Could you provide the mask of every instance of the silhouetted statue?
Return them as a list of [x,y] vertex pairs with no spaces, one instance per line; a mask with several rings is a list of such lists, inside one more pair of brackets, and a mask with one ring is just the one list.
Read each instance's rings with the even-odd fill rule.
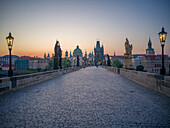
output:
[[79,66],[79,55],[77,55],[77,66]]
[[108,58],[107,62],[107,66],[111,66],[110,58],[108,54],[107,55],[107,60]]
[[130,46],[128,39],[129,38],[126,38],[125,47],[125,52],[126,50],[125,55],[132,55],[132,43]]
[[61,55],[62,57],[62,52],[60,48],[60,52],[59,65],[60,69],[62,69],[62,58]]
[[60,68],[61,70],[62,66],[62,59],[61,55],[62,57],[62,53],[59,42],[60,41],[56,41],[55,48],[54,49],[55,53],[54,58],[54,69],[59,69]]

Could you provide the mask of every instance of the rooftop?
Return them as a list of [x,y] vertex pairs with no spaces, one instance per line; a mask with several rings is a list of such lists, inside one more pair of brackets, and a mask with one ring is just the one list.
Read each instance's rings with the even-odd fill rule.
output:
[[75,53],[82,53],[82,51],[77,44],[77,48],[72,52]]
[[[1,56],[0,58],[9,58],[9,55],[3,55],[5,56]],[[15,55],[11,55],[12,58],[19,58],[19,56]]]

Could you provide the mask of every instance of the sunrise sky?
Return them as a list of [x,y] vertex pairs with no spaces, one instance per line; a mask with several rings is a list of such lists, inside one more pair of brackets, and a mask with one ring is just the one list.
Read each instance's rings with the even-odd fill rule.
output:
[[165,49],[165,54],[170,54],[170,0],[0,0],[0,56],[8,54],[6,39],[10,31],[15,39],[12,54],[21,56],[26,55],[43,57],[44,53],[50,53],[50,56],[54,51],[54,47],[56,39],[60,41],[61,47],[64,55],[66,50],[73,51],[78,44],[84,53],[86,51],[91,52],[96,44],[96,40],[99,39],[104,46],[105,54],[113,55],[115,50],[117,55],[123,55],[125,39],[128,38],[133,45],[133,53],[144,53],[150,36],[151,37],[152,45],[155,50],[156,54],[161,54],[161,49],[158,34],[163,26],[168,34]]

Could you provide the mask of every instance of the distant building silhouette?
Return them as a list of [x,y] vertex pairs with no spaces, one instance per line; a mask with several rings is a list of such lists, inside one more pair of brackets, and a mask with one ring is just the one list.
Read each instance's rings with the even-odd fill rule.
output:
[[44,59],[46,59],[46,53],[44,53]]
[[47,58],[50,58],[49,52]]
[[[2,61],[6,64],[9,64],[9,55],[5,55],[0,57],[0,61]],[[15,65],[15,61],[20,57],[16,55],[11,55],[12,60],[12,64]]]
[[72,57],[71,50],[70,51],[70,57]]
[[[0,65],[1,69],[4,70],[8,71],[9,69],[9,64],[3,63],[5,64]],[[12,70],[16,69],[15,68],[15,67],[12,63]]]
[[83,55],[82,51],[79,47],[78,44],[75,50],[74,48],[73,55],[74,59],[75,57],[75,61],[73,58],[74,64],[74,65],[81,66],[82,66]]
[[[140,57],[141,63],[142,66],[143,64],[144,70],[146,70],[148,72],[157,73],[159,74],[160,73],[160,69],[162,64],[162,55],[155,55],[155,52],[153,48],[152,47],[152,43],[149,37],[148,48],[146,50],[146,55],[145,55],[142,57]],[[170,72],[170,60],[168,56],[169,55],[164,55],[164,60],[165,58],[164,62],[165,64],[166,74],[169,74]]]
[[[144,67],[144,71],[145,70],[148,72],[156,73],[160,74],[160,71],[162,63],[162,55],[146,55],[142,58],[141,65],[145,66]],[[166,74],[169,74],[170,72],[170,61],[168,55],[164,55],[164,60],[165,58],[164,62],[165,64]]]
[[91,66],[94,65],[95,65],[95,60],[94,62],[95,59],[93,55],[93,50],[92,53],[89,53],[87,61],[88,63],[87,64]]
[[68,51],[66,50],[65,55],[66,59],[68,56]]
[[152,43],[149,37],[148,48],[146,50],[146,55],[155,55],[155,52],[153,48],[152,47]]
[[99,63],[103,63],[104,55],[104,49],[103,44],[101,48],[100,46],[100,41],[97,41],[96,44],[96,48],[94,48],[95,56],[95,65],[98,65]]
[[84,56],[82,55],[82,51],[79,47],[78,44],[76,48],[73,52],[73,56],[75,57],[80,56],[78,57],[82,56],[80,57]]
[[48,63],[49,61],[50,60],[46,58],[46,59],[36,57],[22,56],[18,58],[15,62],[16,68],[17,70],[22,69],[45,69],[45,67]]

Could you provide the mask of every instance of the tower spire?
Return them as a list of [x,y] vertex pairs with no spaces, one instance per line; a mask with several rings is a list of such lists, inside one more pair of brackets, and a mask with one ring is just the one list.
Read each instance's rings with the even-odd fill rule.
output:
[[149,35],[149,37],[148,48],[151,49],[152,49],[152,43],[150,37]]
[[149,55],[154,55],[155,53],[154,49],[152,47],[152,43],[149,35],[148,48],[146,50],[146,54]]

